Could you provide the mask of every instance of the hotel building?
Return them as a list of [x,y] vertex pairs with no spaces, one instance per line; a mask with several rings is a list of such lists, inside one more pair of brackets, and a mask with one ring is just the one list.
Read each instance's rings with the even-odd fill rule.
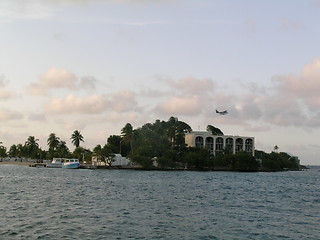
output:
[[189,147],[206,148],[210,153],[215,155],[219,153],[223,152],[224,149],[228,150],[234,154],[243,151],[249,153],[254,156],[255,142],[253,137],[234,136],[230,135],[214,135],[208,131],[193,131],[190,133],[186,133],[185,138],[185,142]]

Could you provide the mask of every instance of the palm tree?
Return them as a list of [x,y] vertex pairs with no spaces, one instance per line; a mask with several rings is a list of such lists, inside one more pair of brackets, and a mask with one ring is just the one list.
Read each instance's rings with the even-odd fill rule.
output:
[[12,157],[16,157],[20,154],[17,153],[19,152],[17,147],[18,146],[14,144],[10,147],[9,152],[9,156]]
[[57,148],[60,141],[60,139],[61,138],[57,137],[55,133],[51,133],[48,138],[47,140],[47,144],[49,147],[49,152],[50,150],[53,151]]
[[25,152],[26,152],[25,148],[21,143],[17,145],[18,158],[19,157],[25,157],[26,156]]
[[174,117],[170,117],[170,118],[167,123],[167,133],[172,145],[172,147],[179,146],[183,146],[184,144],[184,139],[185,133],[193,131],[192,130],[192,128],[186,123],[182,121],[179,121],[178,118]]
[[37,139],[33,136],[29,136],[26,142],[27,143],[25,143],[28,148],[33,150],[34,149],[39,147],[38,141],[40,140],[38,139]]
[[82,136],[80,131],[76,130],[75,130],[72,135],[70,139],[72,140],[72,142],[75,146],[77,149],[80,145],[81,140],[83,143],[84,141],[83,136]]
[[94,146],[93,152],[93,156],[95,156],[97,160],[98,161],[102,161],[102,148],[100,144],[98,144],[95,148]]
[[25,143],[26,149],[29,156],[30,157],[34,158],[37,157],[39,146],[38,142],[39,140],[40,139],[36,139],[34,136],[29,136],[26,142]]

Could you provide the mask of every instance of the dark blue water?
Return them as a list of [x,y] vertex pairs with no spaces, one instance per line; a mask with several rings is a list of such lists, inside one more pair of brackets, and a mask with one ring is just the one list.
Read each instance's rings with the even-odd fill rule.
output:
[[210,172],[181,172],[102,170],[75,170],[36,168],[14,165],[0,165],[0,239],[7,239],[199,239],[320,239],[320,173],[317,169],[303,172],[258,173]]

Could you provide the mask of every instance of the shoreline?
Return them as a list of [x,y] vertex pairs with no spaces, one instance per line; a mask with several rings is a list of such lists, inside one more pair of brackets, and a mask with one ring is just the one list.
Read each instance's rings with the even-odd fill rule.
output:
[[[276,172],[297,171],[306,171],[309,169],[302,165],[300,169],[284,169],[279,171],[265,170],[260,169],[260,170],[253,171],[247,170],[249,171],[241,171],[233,170],[229,168],[225,168],[207,169],[196,169],[174,168],[166,168],[168,169],[160,168],[148,168],[128,166],[98,166],[86,164],[82,164],[84,165],[81,165],[80,169],[97,170],[103,170],[101,169],[110,170],[132,170],[153,171],[199,171],[203,172],[214,171],[220,172],[218,171],[239,172]],[[29,161],[31,162],[23,161],[0,161],[0,165],[20,165],[32,167],[46,167],[46,163],[38,163],[35,161]]]
[[7,165],[5,164],[12,165],[28,165],[35,164],[35,162],[22,162],[8,161],[2,161],[1,160],[0,165]]

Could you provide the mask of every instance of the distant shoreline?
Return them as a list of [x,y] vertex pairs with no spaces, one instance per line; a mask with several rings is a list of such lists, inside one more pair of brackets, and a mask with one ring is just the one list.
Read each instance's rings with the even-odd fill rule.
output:
[[[117,170],[138,170],[159,171],[221,171],[242,172],[282,172],[280,171],[268,171],[263,170],[251,171],[237,171],[227,168],[205,169],[188,169],[178,168],[174,169],[170,168],[166,169],[160,168],[155,168],[147,169],[140,167],[127,167],[121,166],[123,167],[117,166],[96,166],[85,164],[80,167],[82,169],[90,169],[94,170],[96,169]],[[35,161],[0,161],[0,165],[20,165],[32,167],[46,167],[44,163],[38,163]],[[281,171],[305,171],[309,169],[309,168],[302,165],[301,165],[300,169],[285,169]]]

